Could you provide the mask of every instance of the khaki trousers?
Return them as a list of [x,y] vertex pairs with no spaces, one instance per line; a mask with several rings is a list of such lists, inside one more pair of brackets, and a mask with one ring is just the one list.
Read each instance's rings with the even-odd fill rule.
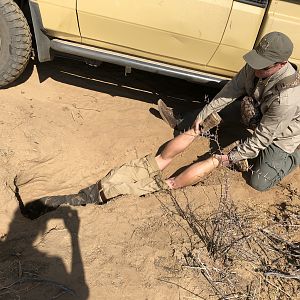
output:
[[131,194],[135,195],[140,196],[165,189],[168,189],[168,186],[162,178],[161,172],[158,167],[153,155],[150,154],[142,158],[136,159],[122,165],[122,166],[112,169],[105,177],[100,180],[100,185],[103,193],[107,200],[116,197],[120,195]]

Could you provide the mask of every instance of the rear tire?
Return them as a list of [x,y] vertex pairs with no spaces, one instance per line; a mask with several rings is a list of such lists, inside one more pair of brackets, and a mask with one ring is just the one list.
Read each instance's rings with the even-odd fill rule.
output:
[[0,88],[12,82],[20,76],[24,70],[30,58],[32,47],[31,33],[26,18],[16,3],[12,0],[0,0]]

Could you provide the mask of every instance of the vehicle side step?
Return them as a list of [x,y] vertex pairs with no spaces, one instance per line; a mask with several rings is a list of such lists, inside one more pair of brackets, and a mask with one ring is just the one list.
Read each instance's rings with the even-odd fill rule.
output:
[[173,66],[167,64],[140,59],[124,54],[117,53],[107,50],[101,49],[94,47],[83,45],[78,44],[66,41],[57,39],[53,39],[50,43],[50,48],[58,52],[65,53],[94,60],[105,62],[145,71],[159,74],[178,78],[183,79],[189,81],[207,84],[212,84],[212,85],[220,83],[221,81],[228,80],[228,78],[223,77],[190,70],[184,68]]

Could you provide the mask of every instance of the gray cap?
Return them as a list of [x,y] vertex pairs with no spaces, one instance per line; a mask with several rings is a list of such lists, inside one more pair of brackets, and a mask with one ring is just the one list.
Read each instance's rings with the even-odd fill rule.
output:
[[266,34],[255,48],[243,56],[244,60],[254,69],[259,70],[257,69],[262,69],[272,65],[278,62],[283,62],[288,60],[292,53],[293,49],[293,44],[289,37],[284,34],[280,32],[272,32],[267,34]]

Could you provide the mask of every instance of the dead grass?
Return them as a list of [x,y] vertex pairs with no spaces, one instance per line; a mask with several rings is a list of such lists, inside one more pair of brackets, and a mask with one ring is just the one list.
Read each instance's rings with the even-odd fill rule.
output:
[[[214,299],[249,299],[253,300],[272,299],[296,299],[300,291],[300,207],[292,199],[299,198],[299,194],[289,186],[281,185],[282,191],[290,199],[277,205],[270,206],[266,211],[258,211],[250,207],[238,208],[229,192],[228,175],[225,171],[221,191],[218,195],[218,199],[211,199],[218,202],[217,208],[208,213],[202,213],[195,209],[184,190],[185,204],[178,200],[176,193],[168,192],[173,208],[162,203],[167,216],[185,232],[189,242],[189,248],[182,252],[183,257],[182,268],[193,269],[196,278],[205,279]],[[190,290],[193,295],[201,299],[202,295]]]

